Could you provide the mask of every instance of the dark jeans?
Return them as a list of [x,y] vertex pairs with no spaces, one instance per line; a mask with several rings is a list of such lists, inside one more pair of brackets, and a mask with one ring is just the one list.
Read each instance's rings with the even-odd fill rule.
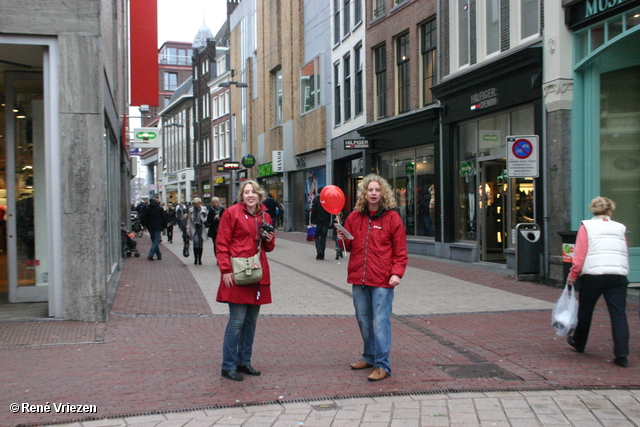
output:
[[173,238],[173,225],[169,225],[171,226],[167,226],[167,237],[169,242],[172,242]]
[[627,357],[629,352],[629,330],[626,315],[626,300],[628,280],[625,276],[615,275],[584,275],[580,277],[578,323],[573,336],[575,343],[579,346],[585,346],[587,342],[595,306],[600,296],[604,295],[610,317],[615,357]]
[[150,236],[152,244],[152,245],[149,252],[148,257],[152,257],[157,254],[157,258],[160,259],[162,258],[162,255],[159,249],[159,244],[162,236],[162,232],[163,231],[160,230],[156,231],[149,231]]
[[223,346],[223,357],[222,370],[234,370],[238,366],[246,366],[251,364],[252,350],[258,316],[260,309],[260,305],[239,304],[229,303],[230,316],[225,332]]
[[316,251],[319,253],[324,253],[326,246],[326,239],[329,227],[329,223],[317,223],[316,226],[315,243]]

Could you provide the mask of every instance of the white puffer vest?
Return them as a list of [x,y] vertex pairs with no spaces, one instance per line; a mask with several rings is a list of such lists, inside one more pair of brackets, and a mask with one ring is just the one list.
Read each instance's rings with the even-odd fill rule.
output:
[[625,236],[626,227],[622,224],[611,220],[609,216],[601,215],[589,220],[582,221],[588,235],[588,251],[584,263],[581,274],[596,275],[603,275],[607,274],[627,276],[629,272],[628,251]]

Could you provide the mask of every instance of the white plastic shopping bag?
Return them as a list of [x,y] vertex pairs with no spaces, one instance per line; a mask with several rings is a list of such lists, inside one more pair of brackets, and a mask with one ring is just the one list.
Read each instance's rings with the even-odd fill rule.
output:
[[552,325],[556,330],[556,334],[560,336],[568,336],[577,325],[578,321],[578,301],[575,295],[575,287],[573,286],[565,285],[564,289],[552,312]]

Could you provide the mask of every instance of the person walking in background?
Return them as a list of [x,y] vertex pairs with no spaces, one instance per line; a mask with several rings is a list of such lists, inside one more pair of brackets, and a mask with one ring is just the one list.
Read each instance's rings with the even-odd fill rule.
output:
[[373,371],[367,378],[371,381],[379,381],[391,374],[390,357],[392,333],[390,320],[395,287],[399,285],[407,266],[408,260],[405,229],[401,217],[394,209],[396,205],[392,190],[385,179],[375,174],[370,174],[363,179],[359,187],[355,209],[347,218],[344,227],[352,236],[352,240],[346,238],[345,233],[338,229],[338,239],[344,243],[347,251],[351,252],[349,259],[347,280],[352,286],[353,301],[357,320],[364,344],[362,359],[350,365],[352,369],[359,370],[374,367]]
[[140,222],[148,230],[152,244],[147,258],[152,262],[154,254],[158,260],[162,260],[162,255],[159,246],[163,230],[166,229],[167,223],[167,212],[161,207],[157,198],[152,198],[149,203],[149,204],[142,212]]
[[325,256],[326,238],[331,221],[331,214],[324,209],[320,200],[320,194],[323,188],[322,186],[317,194],[312,201],[311,216],[310,220],[311,224],[316,226],[315,245],[317,253],[316,258],[318,260],[323,260]]
[[167,238],[169,243],[172,243],[173,237],[173,228],[176,223],[176,217],[177,219],[176,211],[171,202],[168,202],[167,209],[167,219],[168,221],[166,231],[167,229]]
[[187,226],[187,234],[189,235],[193,245],[194,265],[202,265],[203,241],[203,231],[207,218],[207,209],[203,206],[200,198],[197,197],[192,200],[192,206],[188,209]]
[[578,322],[574,333],[567,338],[568,342],[577,352],[582,353],[586,347],[595,306],[600,296],[604,295],[610,317],[614,348],[614,364],[624,367],[628,366],[629,340],[629,329],[626,314],[626,301],[629,269],[628,250],[625,234],[627,228],[622,224],[611,220],[612,214],[616,207],[613,201],[600,195],[592,200],[589,209],[594,215],[592,219],[582,221],[576,240],[573,262],[567,280],[568,285],[573,286],[579,277],[579,297]]
[[217,197],[213,197],[211,206],[208,213],[205,225],[208,227],[208,231],[207,235],[212,239],[213,243],[214,257],[216,253],[216,240],[220,219],[225,208],[220,205],[220,199]]
[[266,198],[263,203],[267,208],[273,224],[275,225],[276,224],[278,205],[277,201],[274,199],[271,193],[268,193]]
[[[275,249],[275,234],[271,232],[259,233],[263,221],[272,224],[271,218],[264,213],[268,210],[262,203],[264,192],[256,181],[249,180],[242,183],[238,197],[239,202],[226,209],[218,227],[217,258],[221,276],[216,301],[229,304],[230,315],[224,336],[223,351],[222,376],[235,381],[243,381],[241,373],[258,376],[262,373],[252,367],[251,362],[253,344],[260,305],[272,303],[270,288],[270,271],[266,253]],[[254,255],[260,247],[260,261],[262,268],[262,278],[258,283],[246,285],[237,285],[234,280],[231,257],[249,257]]]
[[342,243],[338,240],[337,229],[336,229],[334,224],[336,223],[340,223],[341,225],[342,219],[342,214],[341,212],[337,214],[339,215],[335,215],[334,220],[330,228],[332,229],[333,238],[335,245],[336,255],[335,259],[337,260],[341,258],[343,258],[344,254],[343,253]]

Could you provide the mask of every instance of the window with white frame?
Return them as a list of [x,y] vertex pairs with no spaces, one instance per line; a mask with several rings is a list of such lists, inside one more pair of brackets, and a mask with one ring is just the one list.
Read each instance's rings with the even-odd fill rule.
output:
[[208,94],[206,94],[201,97],[202,107],[202,112],[203,116],[201,117],[205,118],[210,117],[210,111],[209,98]]
[[281,69],[279,69],[273,73],[274,100],[274,125],[278,126],[282,125],[283,119],[283,88],[282,73]]
[[354,6],[354,26],[362,22],[362,0],[353,0]]
[[171,90],[175,91],[177,89],[178,83],[178,74],[174,72],[165,72],[164,75],[164,90]]
[[434,19],[421,25],[421,62],[420,66],[422,93],[422,105],[425,106],[435,101],[431,91],[431,87],[436,84],[436,58],[437,36],[437,29],[436,20]]
[[347,121],[351,119],[351,56],[352,55],[348,54],[343,57],[343,65],[344,87],[343,91],[344,95],[344,120]]
[[231,142],[230,133],[231,130],[230,125],[230,121],[228,120],[224,123],[225,127],[224,140],[225,158],[231,157],[230,156],[231,152],[230,146]]
[[363,110],[363,74],[362,51],[362,45],[360,42],[354,49],[354,57],[355,79],[354,95],[355,101],[355,116],[362,114]]
[[458,19],[457,21],[458,25],[458,66],[468,65],[470,61],[470,27],[469,23],[470,19],[469,14],[469,0],[457,0],[458,5],[457,9]]
[[486,0],[485,5],[486,11],[485,9],[486,41],[486,54],[489,55],[499,51],[500,49],[500,36],[501,32],[500,23],[500,0]]
[[333,2],[334,14],[333,18],[334,28],[334,44],[340,43],[341,37],[340,38],[341,30],[340,32],[341,23],[340,18],[341,0],[334,0]]
[[350,0],[344,0],[343,15],[343,21],[344,19],[343,28],[343,35],[346,36],[350,31]]
[[397,87],[398,113],[408,112],[410,108],[410,64],[409,33],[406,33],[396,38],[396,56],[397,78]]
[[334,80],[335,84],[334,93],[334,123],[337,127],[341,122],[341,101],[340,68],[340,62],[335,62],[334,65]]
[[320,59],[318,57],[305,65],[301,69],[300,81],[301,93],[301,114],[320,106]]
[[374,19],[383,16],[385,13],[385,1],[387,0],[372,0],[372,11],[373,17]]
[[216,118],[219,117],[220,114],[218,106],[218,96],[214,96],[212,100],[212,118]]
[[539,0],[520,0],[521,31],[521,40],[539,34]]
[[219,57],[216,61],[217,75],[219,76],[226,72],[226,54],[225,56]]
[[213,143],[213,155],[214,161],[220,160],[222,158],[222,150],[220,145],[219,132],[219,126],[217,125],[213,125],[212,127]]

